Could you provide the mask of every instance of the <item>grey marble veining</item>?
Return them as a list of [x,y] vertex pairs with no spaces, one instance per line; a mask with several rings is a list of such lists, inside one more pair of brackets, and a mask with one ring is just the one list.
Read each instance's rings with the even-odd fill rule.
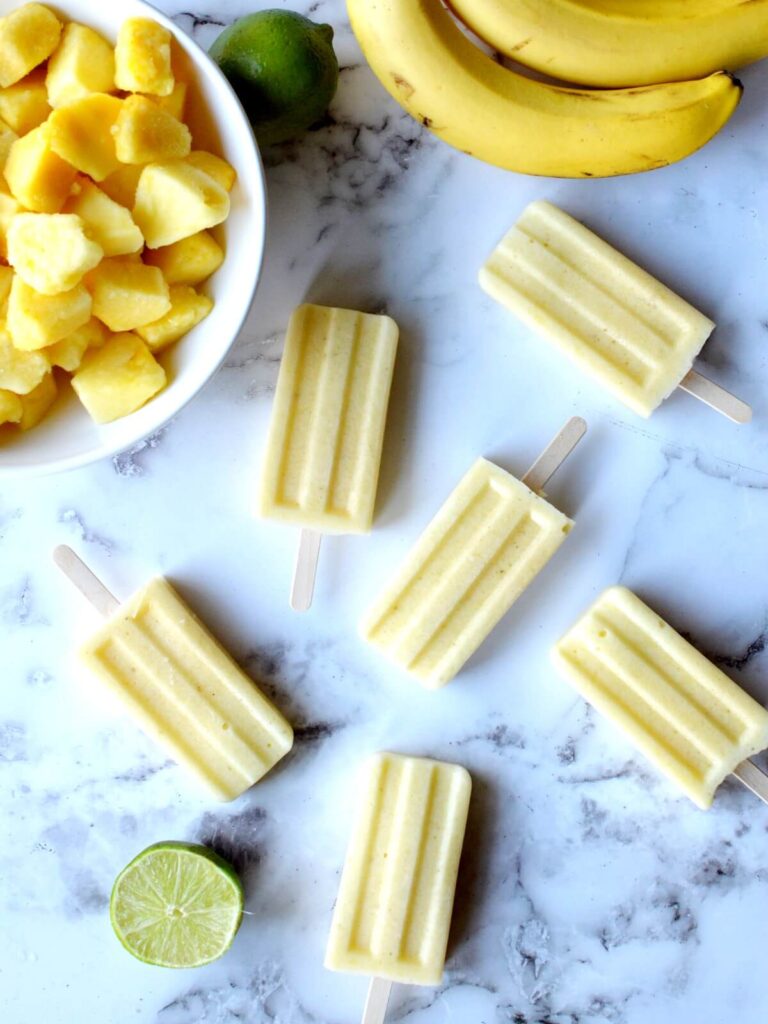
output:
[[[363,63],[339,0],[290,3],[333,25],[342,68],[340,90],[325,124],[302,141],[266,152],[270,216],[267,268],[247,327],[212,384],[164,430],[117,458],[61,477],[17,482],[0,493],[0,622],[4,668],[0,715],[0,989],[4,1024],[74,1024],[352,1024],[359,1019],[366,981],[323,970],[323,952],[353,812],[351,776],[365,754],[387,748],[454,759],[470,769],[475,783],[445,981],[438,989],[398,988],[389,1011],[392,1022],[484,1024],[758,1024],[768,1011],[763,963],[768,912],[768,810],[736,783],[725,782],[708,814],[696,810],[553,674],[546,651],[604,586],[620,580],[634,589],[759,700],[768,704],[768,378],[766,66],[745,71],[745,100],[731,123],[705,150],[679,165],[632,179],[572,182],[522,178],[484,166],[442,145],[391,102]],[[648,422],[639,421],[579,376],[478,290],[476,269],[526,202],[541,196],[562,204],[697,304],[720,325],[702,355],[701,368],[754,405],[755,423],[741,430],[679,393]],[[365,649],[356,636],[357,615],[474,458],[482,453],[521,474],[568,415],[588,418],[589,436],[548,488],[552,502],[577,521],[569,540],[455,682],[438,694],[422,691]],[[71,652],[96,624],[89,610],[51,567],[50,550],[61,541],[77,547],[116,593],[124,597],[155,572],[165,573],[296,726],[296,749],[262,783],[231,805],[213,805],[79,670]],[[295,539],[291,531],[252,519],[253,494],[288,315],[304,299],[390,312],[403,328],[374,534],[325,543],[315,608],[306,618],[290,614],[286,599]],[[106,907],[115,874],[144,846],[169,837],[207,842],[235,862],[245,881],[247,917],[230,953],[198,972],[167,972],[134,962],[112,937]],[[181,28],[208,46],[223,25],[261,3],[225,0],[203,7],[162,0]]]

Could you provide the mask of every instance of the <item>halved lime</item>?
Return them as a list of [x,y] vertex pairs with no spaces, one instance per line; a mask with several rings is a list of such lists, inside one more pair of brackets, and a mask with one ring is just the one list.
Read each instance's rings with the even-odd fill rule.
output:
[[114,883],[110,903],[110,916],[113,929],[123,945],[132,955],[147,963],[163,967],[184,968],[200,966],[218,958],[230,947],[240,925],[243,907],[243,887],[233,867],[210,849],[199,845],[168,841],[150,846],[133,859],[123,870]]

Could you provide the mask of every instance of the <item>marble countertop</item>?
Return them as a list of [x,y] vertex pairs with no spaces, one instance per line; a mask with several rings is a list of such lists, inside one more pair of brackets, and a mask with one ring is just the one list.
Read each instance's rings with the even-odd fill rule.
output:
[[[116,459],[59,477],[15,482],[0,493],[0,618],[3,672],[0,722],[0,999],[4,1024],[352,1024],[359,1019],[366,981],[322,969],[324,946],[352,817],[350,777],[364,755],[385,748],[458,760],[472,772],[475,785],[445,980],[440,989],[398,988],[388,1019],[413,1024],[717,1024],[764,1021],[768,1010],[765,956],[768,913],[768,809],[736,784],[724,783],[710,813],[699,812],[654,771],[551,670],[546,651],[602,588],[619,580],[633,588],[757,698],[768,704],[768,191],[768,66],[747,70],[744,102],[725,130],[703,151],[677,166],[624,180],[561,181],[520,177],[483,165],[446,147],[399,110],[364,67],[339,0],[291,3],[334,26],[343,71],[330,123],[298,144],[267,153],[270,218],[267,267],[248,326],[214,381],[167,429]],[[697,365],[754,406],[754,424],[738,428],[678,391],[649,422],[637,419],[566,366],[478,290],[477,267],[527,201],[541,196],[565,206],[696,304],[720,324]],[[83,676],[69,653],[95,624],[89,611],[50,565],[51,548],[62,541],[78,548],[118,595],[127,595],[153,573],[165,573],[296,725],[296,749],[268,778],[232,805],[214,805]],[[550,500],[577,521],[571,537],[458,679],[438,694],[422,690],[367,651],[355,634],[358,614],[476,455],[484,454],[520,474],[569,415],[585,415],[590,434],[549,487]],[[291,531],[252,519],[250,509],[288,314],[304,299],[391,313],[402,328],[375,532],[368,538],[336,538],[326,543],[314,610],[303,618],[290,613],[286,599],[295,539]],[[113,879],[126,862],[149,843],[170,838],[210,842],[243,871],[249,913],[229,954],[194,973],[163,971],[132,960],[113,938],[106,908]],[[160,4],[205,46],[232,19],[266,2],[221,0],[188,14],[182,0]]]

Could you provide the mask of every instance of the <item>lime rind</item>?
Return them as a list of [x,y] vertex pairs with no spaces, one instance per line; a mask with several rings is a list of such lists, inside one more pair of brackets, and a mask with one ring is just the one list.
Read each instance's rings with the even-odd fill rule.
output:
[[110,902],[110,915],[112,926],[120,942],[134,957],[148,964],[172,968],[185,968],[201,966],[218,958],[231,946],[242,920],[243,894],[241,882],[231,865],[207,847],[175,841],[156,843],[144,850],[128,864],[115,881]]

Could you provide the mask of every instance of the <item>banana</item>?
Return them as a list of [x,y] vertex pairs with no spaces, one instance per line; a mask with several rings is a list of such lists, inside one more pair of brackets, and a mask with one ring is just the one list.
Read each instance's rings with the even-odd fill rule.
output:
[[612,87],[661,83],[700,77],[722,68],[736,69],[768,55],[768,0],[580,0],[445,0],[449,7],[475,34],[502,53],[527,66],[555,78],[593,86]]
[[348,0],[348,10],[356,37],[376,76],[399,104],[447,143],[486,162],[526,174],[568,177],[601,177],[645,171],[678,161],[704,145],[729,119],[741,96],[741,84],[724,71],[693,81],[631,89],[593,92],[555,86],[525,78],[499,65],[469,41],[439,0]]

